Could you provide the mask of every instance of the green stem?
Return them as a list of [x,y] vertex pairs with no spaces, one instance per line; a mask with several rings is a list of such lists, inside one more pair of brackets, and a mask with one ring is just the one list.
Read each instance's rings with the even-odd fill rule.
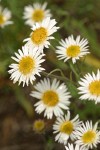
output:
[[47,75],[49,76],[55,72],[59,71],[60,72],[62,77],[66,78],[64,74],[61,69],[57,69],[59,68],[53,70]]
[[69,79],[64,77],[59,76],[47,73],[47,72],[42,71],[41,73],[43,76],[53,78],[53,79],[56,78],[63,81],[69,81]]
[[53,79],[55,78],[62,81],[66,82],[73,82],[71,83],[75,85],[76,84],[72,81],[69,80],[71,79],[68,79],[68,78],[64,76],[60,76],[52,74],[50,74],[46,72],[42,71],[41,74],[46,77],[49,77]]
[[69,65],[72,71],[75,75],[77,80],[79,80],[79,75],[76,70],[75,65],[73,65],[70,61]]

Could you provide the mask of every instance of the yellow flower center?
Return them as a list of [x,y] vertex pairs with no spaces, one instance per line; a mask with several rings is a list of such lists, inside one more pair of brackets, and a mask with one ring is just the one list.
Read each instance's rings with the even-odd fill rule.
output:
[[39,132],[43,131],[43,130],[45,127],[45,122],[42,120],[36,120],[33,125],[33,129],[34,131]]
[[45,41],[45,40],[47,37],[47,30],[45,28],[41,27],[32,32],[31,39],[33,42],[34,43],[38,45]]
[[22,58],[19,63],[19,70],[22,74],[26,75],[32,72],[35,67],[35,63],[34,59],[29,56],[26,56]]
[[60,131],[69,135],[72,133],[73,129],[73,125],[71,121],[67,121],[63,123],[62,124],[60,128]]
[[100,80],[98,80],[91,82],[89,85],[89,90],[91,94],[98,96],[100,96]]
[[69,46],[66,50],[66,52],[67,56],[72,57],[77,57],[80,52],[80,47],[76,45],[73,45]]
[[44,11],[40,9],[38,9],[34,11],[32,15],[32,20],[34,20],[36,22],[41,22],[43,20],[44,16]]
[[96,137],[96,133],[94,131],[90,130],[91,131],[87,131],[87,132],[83,134],[82,139],[83,143],[86,143],[84,144],[89,143],[93,143]]
[[0,25],[1,25],[5,22],[5,18],[1,13],[0,15]]
[[51,90],[47,90],[49,91],[44,92],[42,97],[42,101],[43,101],[45,105],[52,107],[52,106],[56,106],[59,101],[59,99],[57,93]]

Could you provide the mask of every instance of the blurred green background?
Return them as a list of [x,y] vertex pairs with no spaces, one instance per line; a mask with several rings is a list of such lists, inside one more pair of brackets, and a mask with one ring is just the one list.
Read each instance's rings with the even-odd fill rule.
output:
[[[12,13],[12,19],[10,19],[14,21],[14,24],[6,26],[2,29],[0,27],[0,150],[57,150],[63,150],[64,146],[54,142],[54,137],[52,133],[52,124],[55,118],[51,121],[44,118],[48,126],[47,127],[45,134],[37,134],[33,132],[32,126],[35,119],[39,118],[43,118],[43,114],[40,116],[35,113],[33,105],[34,101],[29,95],[33,88],[32,86],[26,87],[18,86],[17,83],[15,85],[10,81],[8,72],[10,63],[12,63],[11,56],[19,49],[24,45],[23,40],[28,37],[31,31],[30,27],[26,25],[23,19],[23,13],[25,5],[31,5],[36,2],[42,3],[46,1],[42,0],[2,0],[0,3],[4,8],[7,7]],[[68,64],[64,64],[63,61],[58,61],[55,54],[55,47],[57,46],[60,39],[63,38],[63,39],[72,34],[76,37],[77,35],[81,35],[81,37],[87,38],[89,42],[89,49],[91,54],[87,56],[83,59],[77,63],[78,68],[80,73],[80,77],[86,73],[94,71],[95,73],[98,68],[100,69],[100,0],[47,0],[48,4],[47,8],[49,8],[54,16],[51,18],[55,18],[58,23],[56,25],[60,27],[59,32],[55,33],[56,40],[52,40],[50,48],[47,50],[45,50],[46,56],[46,61],[43,65],[47,73],[57,68],[61,69],[66,76],[68,78],[77,82],[74,74]],[[87,102],[89,101],[84,102],[79,100],[78,97],[76,87],[70,83],[66,83],[68,86],[70,91],[73,96],[71,100],[71,104],[70,108],[72,113],[72,118],[79,112],[80,119],[85,121],[86,119],[93,120],[95,123],[100,117],[100,104],[95,105],[94,102]],[[60,75],[57,71],[56,75]],[[40,78],[37,78],[37,82],[40,79]],[[44,77],[42,74],[41,78]]]

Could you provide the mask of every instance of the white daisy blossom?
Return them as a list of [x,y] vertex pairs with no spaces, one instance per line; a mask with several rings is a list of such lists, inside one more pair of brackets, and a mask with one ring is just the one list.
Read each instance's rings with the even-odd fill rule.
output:
[[34,88],[36,89],[36,91],[32,91],[31,96],[36,98],[40,100],[34,104],[36,105],[34,105],[36,108],[36,112],[40,114],[41,113],[44,111],[44,116],[47,116],[48,119],[52,119],[53,115],[53,114],[58,117],[59,116],[63,115],[64,114],[63,109],[65,110],[69,109],[68,107],[70,103],[69,99],[71,96],[69,92],[68,93],[67,88],[65,84],[64,83],[60,84],[60,82],[55,79],[54,79],[51,84],[50,79],[46,79],[45,77],[43,81],[42,79],[39,83],[38,82]]
[[49,9],[46,9],[47,5],[46,1],[44,4],[36,3],[34,3],[32,7],[31,5],[25,7],[24,12],[24,17],[22,18],[26,19],[26,22],[24,22],[28,25],[33,26],[34,23],[37,22],[42,22],[45,18],[50,17],[52,16]]
[[36,47],[42,54],[43,52],[44,47],[49,48],[50,42],[47,40],[54,39],[53,35],[52,37],[51,35],[55,32],[56,32],[59,27],[57,27],[55,26],[56,22],[55,19],[50,19],[50,17],[46,17],[48,18],[44,19],[41,23],[37,23],[33,25],[32,30],[33,30],[29,38],[28,38],[23,41],[27,41],[27,42],[26,44],[31,47]]
[[70,113],[69,110],[66,116],[65,114],[65,117],[62,116],[58,118],[57,119],[54,125],[53,126],[54,133],[58,134],[55,136],[55,141],[59,141],[57,142],[62,143],[65,145],[67,144],[69,138],[71,138],[71,140],[74,140],[74,137],[73,132],[80,126],[81,122],[80,120],[79,122],[79,115],[76,115],[76,117],[74,119],[70,120]]
[[13,23],[13,21],[10,21],[11,17],[11,12],[6,8],[3,9],[0,5],[0,27],[4,28],[3,27],[5,26]]
[[75,41],[75,39],[74,38],[72,34],[71,36],[70,36],[64,40],[61,40],[60,43],[61,46],[57,46],[57,48],[56,52],[58,56],[57,56],[59,60],[65,59],[64,60],[64,62],[69,61],[67,60],[72,59],[72,62],[75,63],[77,62],[75,61],[81,58],[79,57],[82,57],[87,54],[89,53],[88,50],[88,44],[87,46],[88,42],[87,39],[80,39],[80,36],[77,36]]
[[97,145],[99,142],[100,144],[100,131],[97,130],[98,123],[97,121],[93,127],[92,122],[93,121],[88,122],[90,121],[86,121],[86,123],[82,123],[82,124],[74,133],[74,135],[76,139],[76,144],[80,145],[82,149],[83,150],[91,149],[98,146]]
[[68,146],[65,146],[66,150],[83,150],[78,146],[80,145],[76,145],[74,149],[74,145],[73,144],[69,144],[68,142]]
[[97,103],[100,103],[100,70],[98,70],[96,76],[93,71],[92,74],[89,73],[84,76],[84,78],[81,78],[81,81],[79,81],[80,87],[78,88],[79,92],[80,95],[81,93],[80,99],[82,100],[86,100],[86,99],[90,100],[94,100],[96,104]]
[[33,82],[36,78],[35,75],[36,75],[40,76],[40,72],[43,72],[41,71],[45,69],[41,67],[41,63],[45,61],[42,57],[45,55],[43,54],[40,55],[40,54],[35,48],[33,49],[30,48],[25,45],[25,46],[22,47],[22,50],[19,49],[17,54],[16,52],[15,55],[17,57],[13,57],[11,58],[17,62],[12,64],[8,67],[12,68],[8,71],[9,73],[10,75],[11,73],[11,81],[12,79],[14,84],[15,83],[18,81],[20,86],[21,81],[22,83],[23,81],[23,86],[24,86],[26,82],[27,87],[30,81],[31,84],[33,84]]

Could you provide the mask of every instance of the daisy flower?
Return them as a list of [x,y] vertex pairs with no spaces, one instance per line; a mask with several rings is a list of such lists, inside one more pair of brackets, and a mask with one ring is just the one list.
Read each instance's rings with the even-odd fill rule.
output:
[[73,133],[78,127],[79,129],[79,127],[81,123],[79,120],[79,115],[76,115],[76,117],[74,119],[70,120],[70,113],[69,110],[66,116],[65,114],[65,117],[62,116],[58,118],[57,119],[54,125],[53,124],[53,128],[54,132],[52,132],[57,134],[55,137],[55,141],[59,141],[57,142],[62,143],[65,145],[67,144],[69,138],[71,138],[71,140],[74,140],[74,136]]
[[47,5],[46,1],[44,4],[36,3],[34,3],[32,7],[31,5],[25,7],[24,12],[24,17],[22,18],[26,19],[26,24],[32,26],[34,26],[32,25],[36,22],[42,22],[45,18],[50,17],[52,16],[50,12],[50,10],[46,9]]
[[73,144],[69,144],[68,142],[68,146],[65,146],[66,150],[81,150],[81,149],[78,144],[77,146],[76,144],[75,149]]
[[38,133],[40,133],[44,131],[45,127],[45,121],[40,119],[36,120],[35,120],[33,124],[33,130]]
[[97,144],[100,143],[100,131],[97,130],[97,127],[98,123],[97,121],[93,127],[92,122],[93,121],[88,122],[90,121],[86,121],[86,123],[82,123],[82,125],[78,128],[79,129],[75,131],[74,134],[74,135],[76,139],[76,144],[80,145],[82,149],[82,150],[93,149],[91,148],[97,147]]
[[35,47],[42,53],[43,53],[43,49],[45,46],[47,49],[50,44],[48,40],[51,39],[55,39],[53,38],[55,37],[51,36],[54,32],[56,32],[59,27],[57,27],[55,26],[56,22],[55,19],[50,19],[50,17],[48,17],[45,19],[40,23],[37,23],[33,25],[32,30],[33,30],[29,38],[28,38],[23,41],[27,41],[27,45],[31,47]]
[[92,74],[89,73],[84,76],[84,78],[81,78],[81,81],[79,81],[80,87],[78,88],[79,92],[79,94],[82,94],[82,96],[80,96],[81,101],[82,100],[86,100],[86,99],[90,100],[94,100],[96,104],[97,103],[100,103],[100,70],[98,70],[96,76],[93,71]]
[[60,82],[55,79],[54,79],[51,84],[50,79],[46,78],[48,79],[44,78],[46,79],[42,80],[33,87],[37,90],[36,91],[32,91],[31,96],[36,98],[40,100],[34,105],[36,108],[36,112],[40,114],[41,113],[44,111],[44,116],[47,116],[48,119],[52,119],[53,115],[53,114],[58,117],[59,116],[60,116],[64,114],[62,109],[67,110],[69,105],[70,104],[69,99],[71,96],[69,92],[68,93],[67,88],[65,84],[64,83],[60,84]]
[[70,59],[72,59],[72,62],[75,63],[76,63],[76,59],[77,60],[81,57],[82,57],[87,54],[89,53],[88,50],[88,44],[87,46],[88,42],[87,39],[80,39],[80,36],[77,36],[75,41],[75,39],[74,38],[73,35],[70,36],[69,37],[64,40],[66,41],[62,40],[60,42],[60,46],[57,46],[56,54],[57,52],[58,56],[57,56],[59,60],[60,60],[64,59],[64,63],[65,62]]
[[41,67],[41,63],[45,61],[44,60],[42,57],[45,55],[43,54],[39,55],[41,54],[34,48],[35,49],[31,49],[25,45],[25,46],[22,47],[22,50],[19,49],[17,54],[16,52],[15,55],[17,57],[13,57],[11,58],[17,62],[15,63],[14,63],[9,66],[11,69],[8,71],[11,75],[11,81],[12,79],[14,84],[15,83],[18,81],[20,86],[21,81],[22,83],[23,81],[23,86],[24,86],[26,82],[27,87],[29,83],[30,80],[31,83],[31,85],[36,78],[35,75],[36,75],[40,76],[40,72],[45,69]]
[[3,9],[0,5],[0,27],[4,28],[3,27],[5,26],[13,23],[14,22],[10,21],[11,15],[11,13],[7,8]]

